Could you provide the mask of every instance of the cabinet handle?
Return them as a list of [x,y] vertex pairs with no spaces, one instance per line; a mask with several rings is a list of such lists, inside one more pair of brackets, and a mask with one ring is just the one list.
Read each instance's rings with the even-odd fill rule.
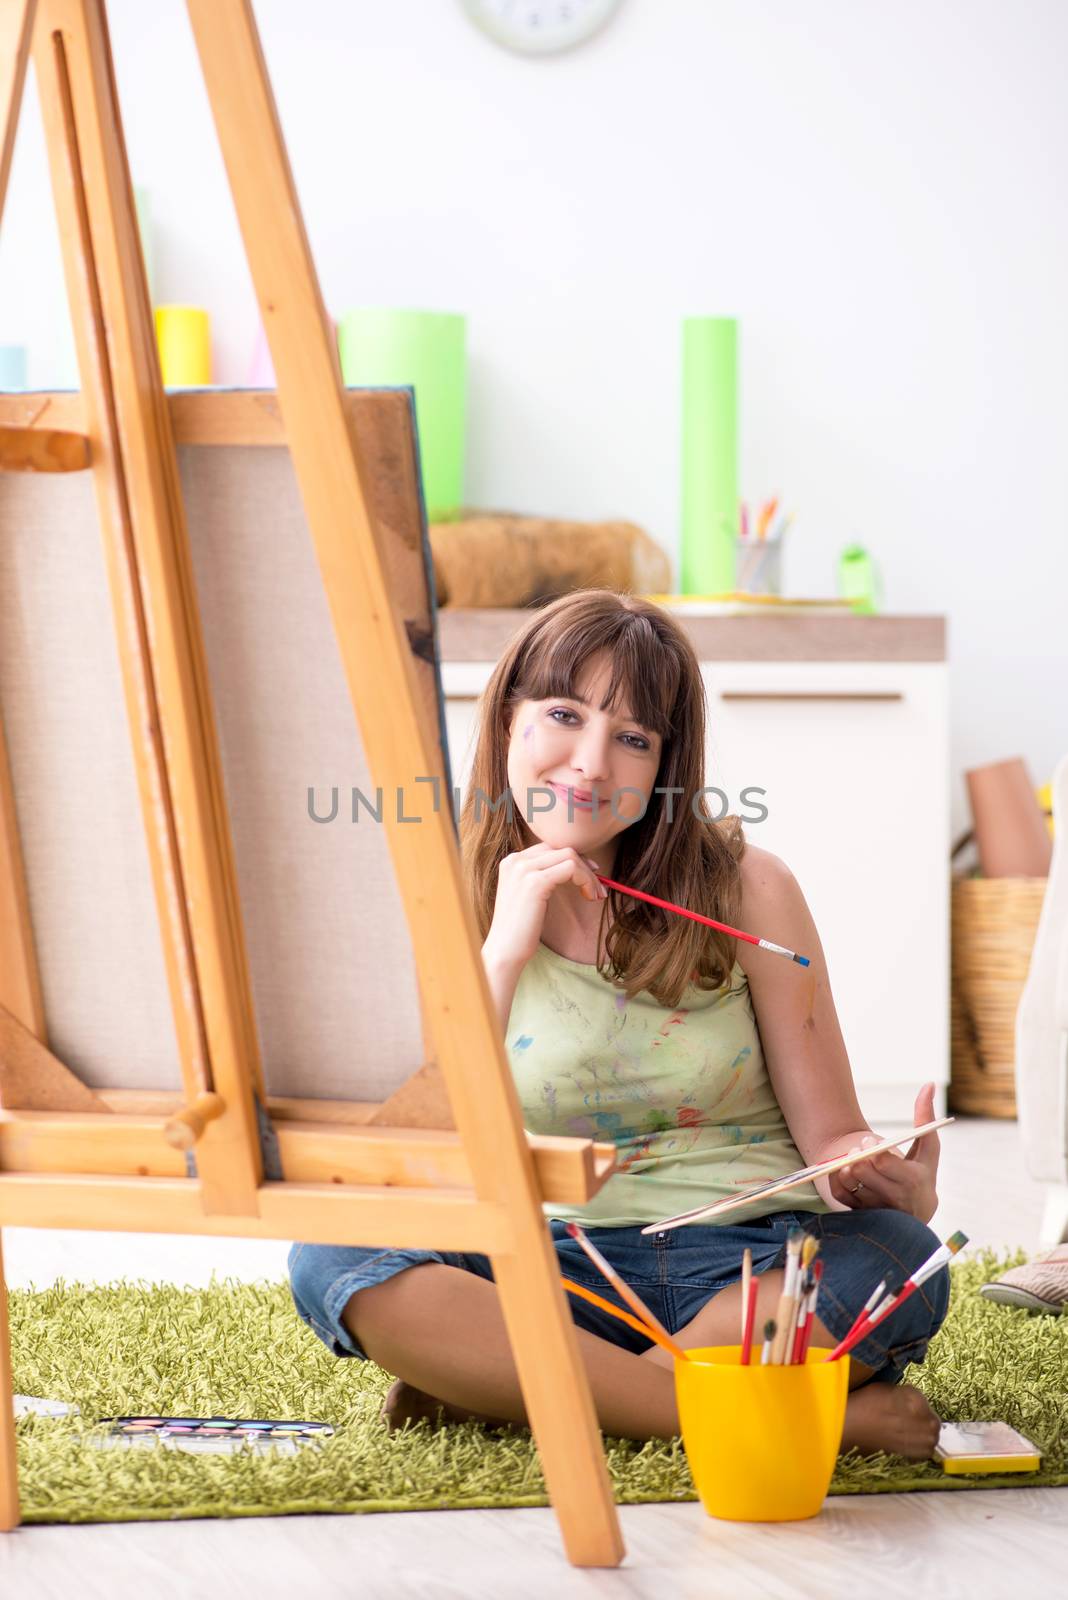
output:
[[718,692],[721,700],[742,701],[796,700],[812,701],[878,701],[889,702],[902,701],[905,695],[900,691],[824,691],[729,690]]

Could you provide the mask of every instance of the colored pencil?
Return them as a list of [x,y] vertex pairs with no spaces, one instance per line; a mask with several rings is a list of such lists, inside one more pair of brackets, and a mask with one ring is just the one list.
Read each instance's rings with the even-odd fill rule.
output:
[[646,1323],[611,1303],[595,1292],[562,1276],[561,1282],[566,1291],[595,1305],[617,1318],[645,1336],[651,1339],[675,1357],[690,1360],[688,1354],[669,1337],[662,1337],[651,1324]]
[[778,506],[778,498],[774,497],[766,503],[760,513],[757,526],[757,539],[762,541],[766,538],[768,526]]
[[667,1330],[600,1252],[589,1240],[579,1225],[573,1222],[567,1222],[566,1230],[570,1237],[576,1240],[589,1258],[634,1313],[658,1336],[658,1340],[680,1358],[689,1359]]
[[626,886],[599,873],[595,873],[598,881],[609,888],[642,900],[728,934],[775,954],[783,956],[807,968],[811,960],[773,942],[742,931],[724,923],[687,909],[648,893]]

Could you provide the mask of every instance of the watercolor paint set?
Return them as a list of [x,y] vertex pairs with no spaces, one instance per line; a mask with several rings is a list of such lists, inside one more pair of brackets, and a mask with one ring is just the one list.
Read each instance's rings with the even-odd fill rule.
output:
[[160,1446],[202,1453],[235,1453],[245,1448],[260,1452],[275,1448],[286,1454],[293,1454],[302,1446],[319,1445],[335,1431],[328,1423],[290,1420],[176,1417],[139,1415],[105,1419],[109,1429],[97,1442],[104,1447],[127,1446],[135,1447]]

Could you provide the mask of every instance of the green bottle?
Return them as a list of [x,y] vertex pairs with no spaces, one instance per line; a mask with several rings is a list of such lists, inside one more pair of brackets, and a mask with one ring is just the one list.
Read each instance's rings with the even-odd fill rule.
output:
[[853,611],[863,614],[874,614],[878,609],[881,598],[881,586],[878,571],[872,557],[860,544],[853,544],[846,547],[840,555],[838,567],[838,595],[851,602]]

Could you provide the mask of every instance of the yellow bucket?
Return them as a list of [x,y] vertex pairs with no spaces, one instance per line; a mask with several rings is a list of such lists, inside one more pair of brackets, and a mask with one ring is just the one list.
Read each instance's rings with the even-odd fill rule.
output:
[[829,1487],[842,1435],[848,1391],[849,1356],[828,1363],[829,1349],[810,1347],[805,1365],[760,1366],[758,1345],[754,1349],[758,1364],[740,1365],[740,1345],[694,1349],[689,1361],[675,1361],[676,1392],[684,1446],[700,1498],[707,1513],[718,1518],[742,1521],[784,1521],[805,1519],[818,1514]]

